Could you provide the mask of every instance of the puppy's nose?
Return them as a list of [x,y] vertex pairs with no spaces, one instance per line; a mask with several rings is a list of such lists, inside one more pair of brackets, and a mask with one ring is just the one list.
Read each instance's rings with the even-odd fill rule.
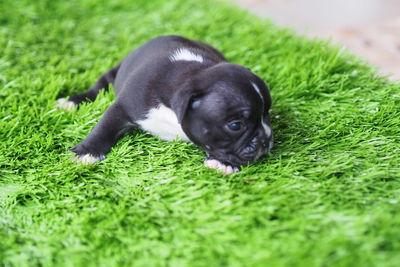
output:
[[268,140],[266,140],[264,139],[261,144],[264,149],[268,147],[269,145],[269,144]]
[[257,131],[255,136],[259,139],[261,144],[263,145],[261,146],[264,146],[264,142],[268,142],[266,134],[263,128],[259,128]]

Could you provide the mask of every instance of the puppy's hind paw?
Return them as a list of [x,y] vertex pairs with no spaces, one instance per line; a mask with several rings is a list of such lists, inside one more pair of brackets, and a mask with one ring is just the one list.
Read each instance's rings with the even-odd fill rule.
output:
[[61,109],[65,110],[70,111],[75,109],[77,105],[72,101],[70,101],[66,98],[61,98],[56,101],[56,107],[57,109]]
[[204,165],[209,168],[216,169],[216,170],[221,172],[225,175],[231,174],[234,173],[239,172],[239,168],[238,167],[234,167],[230,165],[226,165],[223,163],[217,160],[213,159],[207,159],[204,161]]
[[75,155],[72,160],[77,163],[88,165],[93,164],[97,162],[105,159],[105,155],[95,156],[91,154],[85,154],[83,155]]

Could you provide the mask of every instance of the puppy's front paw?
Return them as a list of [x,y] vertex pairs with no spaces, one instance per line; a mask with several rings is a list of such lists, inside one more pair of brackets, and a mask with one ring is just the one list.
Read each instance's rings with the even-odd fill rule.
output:
[[72,160],[77,163],[86,164],[86,165],[93,164],[97,162],[105,159],[105,155],[104,154],[89,148],[82,144],[78,144],[78,145],[71,149],[70,151],[74,153]]
[[238,167],[234,167],[229,165],[225,165],[225,164],[215,159],[207,159],[204,161],[204,165],[209,168],[216,169],[216,170],[221,172],[225,175],[234,173],[239,172],[239,168]]
[[75,162],[87,165],[96,163],[97,162],[105,159],[105,156],[103,155],[99,156],[95,156],[91,154],[86,154],[82,155],[74,155],[73,159],[71,159]]
[[59,109],[63,109],[69,111],[70,111],[76,108],[77,105],[72,101],[70,101],[66,98],[61,98],[56,101],[56,108]]

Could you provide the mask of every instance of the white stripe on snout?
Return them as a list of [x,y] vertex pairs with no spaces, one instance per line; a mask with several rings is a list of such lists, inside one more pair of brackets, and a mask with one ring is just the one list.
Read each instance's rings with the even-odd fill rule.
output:
[[191,141],[189,139],[183,131],[181,126],[179,123],[175,113],[169,108],[161,104],[161,105],[157,107],[150,110],[144,119],[136,122],[143,130],[147,131],[163,140],[172,141],[178,139],[176,138],[189,142]]
[[179,61],[196,61],[202,63],[203,63],[204,60],[202,56],[194,53],[186,48],[180,48],[173,52],[169,57],[169,58],[172,62]]
[[264,122],[263,118],[262,117],[261,122],[262,126],[267,137],[268,138],[270,138],[272,133],[272,131],[270,127]]

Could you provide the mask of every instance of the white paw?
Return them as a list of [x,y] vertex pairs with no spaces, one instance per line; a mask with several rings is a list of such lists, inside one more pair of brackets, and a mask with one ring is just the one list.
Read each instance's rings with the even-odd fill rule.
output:
[[59,109],[63,109],[69,111],[70,111],[76,108],[76,104],[74,102],[67,100],[69,99],[63,98],[61,98],[56,101],[56,108]]
[[231,165],[226,165],[217,160],[213,159],[207,159],[204,161],[204,165],[209,168],[215,169],[221,172],[225,175],[234,173],[239,172],[239,168],[230,166]]
[[103,155],[99,156],[95,156],[90,154],[87,154],[83,155],[77,156],[79,155],[77,155],[73,157],[73,161],[79,163],[87,165],[92,164],[93,164],[104,159],[106,157]]

